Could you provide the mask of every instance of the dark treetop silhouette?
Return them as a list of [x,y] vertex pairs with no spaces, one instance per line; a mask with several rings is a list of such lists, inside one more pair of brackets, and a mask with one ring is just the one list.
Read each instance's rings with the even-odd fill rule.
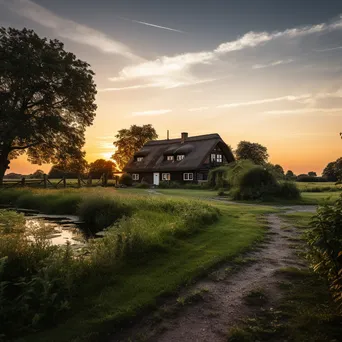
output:
[[85,128],[93,123],[96,107],[95,103],[96,87],[93,80],[93,72],[88,64],[76,58],[74,54],[65,51],[63,43],[57,40],[50,40],[40,38],[34,31],[25,29],[21,30],[0,28],[0,183],[11,160],[26,151],[29,161],[34,163],[53,162],[75,158],[81,158],[84,154],[81,149],[85,141],[84,134]]

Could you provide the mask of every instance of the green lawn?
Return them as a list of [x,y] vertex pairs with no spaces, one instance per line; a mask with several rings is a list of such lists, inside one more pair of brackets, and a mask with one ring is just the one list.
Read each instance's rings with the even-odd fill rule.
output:
[[274,211],[271,207],[259,206],[254,208],[235,205],[214,204],[221,210],[222,215],[219,221],[201,232],[182,241],[168,252],[159,254],[147,264],[133,265],[125,264],[125,267],[118,272],[111,275],[111,285],[90,296],[80,299],[76,309],[71,312],[67,320],[55,328],[29,337],[25,341],[100,341],[102,334],[114,333],[116,328],[125,321],[133,319],[145,310],[156,307],[158,297],[177,292],[179,286],[189,283],[195,278],[205,273],[212,267],[218,263],[232,258],[249,248],[254,243],[263,238],[265,230],[261,218],[265,213]]
[[308,191],[317,191],[317,192],[321,190],[328,191],[342,191],[342,186],[341,184],[337,185],[333,182],[296,182],[297,187],[303,192]]

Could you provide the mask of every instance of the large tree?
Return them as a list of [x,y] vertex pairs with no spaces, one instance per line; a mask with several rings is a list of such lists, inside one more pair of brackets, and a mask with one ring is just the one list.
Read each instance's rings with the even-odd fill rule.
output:
[[79,157],[85,141],[84,134],[86,127],[93,123],[96,107],[95,103],[96,87],[93,80],[93,72],[88,64],[76,58],[74,54],[65,51],[63,43],[57,40],[49,40],[39,37],[34,31],[25,29],[21,30],[0,28],[0,182],[3,177],[11,159],[26,152],[30,162],[38,164],[45,163],[57,163],[61,160],[68,160]]
[[268,158],[267,148],[264,146],[258,143],[253,143],[246,141],[241,141],[238,145],[235,153],[238,160],[244,159],[248,159],[252,161],[256,164],[258,165],[262,165],[266,163]]
[[98,159],[89,165],[89,174],[92,178],[99,179],[103,174],[107,174],[108,178],[112,178],[113,174],[113,173],[116,169],[116,166],[114,162],[102,159]]
[[[327,165],[324,169],[321,175],[329,181],[337,181],[338,177],[337,171],[338,165],[337,163],[336,165],[336,160],[335,162],[331,162],[327,164]],[[342,161],[342,158],[340,158],[341,159]]]
[[133,156],[135,152],[142,148],[144,144],[151,140],[154,140],[158,138],[158,136],[155,130],[151,124],[147,124],[142,126],[133,125],[128,129],[121,129],[115,137],[117,139],[114,143],[116,150],[112,158],[120,169],[124,169],[123,168]]

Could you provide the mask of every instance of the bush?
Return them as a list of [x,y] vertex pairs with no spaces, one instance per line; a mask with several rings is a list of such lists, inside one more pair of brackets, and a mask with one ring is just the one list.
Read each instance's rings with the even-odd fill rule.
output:
[[162,181],[160,182],[158,187],[162,189],[174,189],[181,188],[181,184],[179,182],[173,181]]
[[127,174],[123,174],[120,179],[119,182],[122,185],[128,186],[132,186],[133,182],[132,177],[131,175],[126,173]]
[[133,208],[119,198],[113,198],[105,197],[93,196],[85,199],[80,203],[78,212],[79,212],[80,219],[84,222],[88,229],[94,234],[108,227],[124,216],[128,216],[131,215]]
[[295,183],[287,181],[280,184],[276,195],[277,197],[285,199],[298,199],[301,197],[300,192]]
[[309,259],[313,265],[314,270],[326,278],[328,281],[335,300],[339,305],[340,310],[342,314],[342,196],[332,205],[326,205],[319,207],[316,214],[313,218],[311,225],[312,229],[307,231],[307,236],[310,248],[307,254]]
[[217,188],[228,187],[229,185],[227,180],[226,177],[228,170],[228,166],[222,166],[217,168],[216,168],[209,171],[208,178],[208,183],[211,188]]
[[225,190],[226,189],[222,188],[218,190],[218,196],[226,196]]
[[140,182],[142,183],[138,183],[134,186],[137,188],[144,189],[149,189],[150,187],[150,185],[146,182]]
[[275,198],[290,199],[296,199],[300,198],[300,192],[294,183],[286,182],[279,184],[271,171],[260,166],[255,166],[241,174],[237,184],[230,192],[233,198],[237,200],[271,200]]

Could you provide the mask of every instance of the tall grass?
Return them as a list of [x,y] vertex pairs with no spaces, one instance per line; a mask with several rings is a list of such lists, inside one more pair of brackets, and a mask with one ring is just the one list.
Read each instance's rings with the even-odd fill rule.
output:
[[[0,322],[0,335],[9,339],[28,331],[36,330],[56,322],[61,314],[72,307],[75,297],[91,294],[106,286],[110,275],[123,273],[127,264],[139,264],[148,262],[176,247],[181,241],[207,227],[219,219],[219,210],[208,205],[194,201],[172,200],[157,198],[144,198],[136,196],[103,195],[103,193],[92,192],[86,197],[82,191],[49,192],[45,191],[15,191],[15,195],[9,196],[12,205],[22,205],[27,208],[42,210],[51,213],[57,212],[63,214],[66,207],[71,215],[77,213],[96,231],[107,227],[103,238],[90,240],[89,245],[83,249],[83,253],[75,253],[69,245],[65,248],[50,245],[44,226],[32,230],[24,228],[25,220],[22,214],[18,214],[10,211],[0,210]],[[0,196],[3,204],[5,198]]]

